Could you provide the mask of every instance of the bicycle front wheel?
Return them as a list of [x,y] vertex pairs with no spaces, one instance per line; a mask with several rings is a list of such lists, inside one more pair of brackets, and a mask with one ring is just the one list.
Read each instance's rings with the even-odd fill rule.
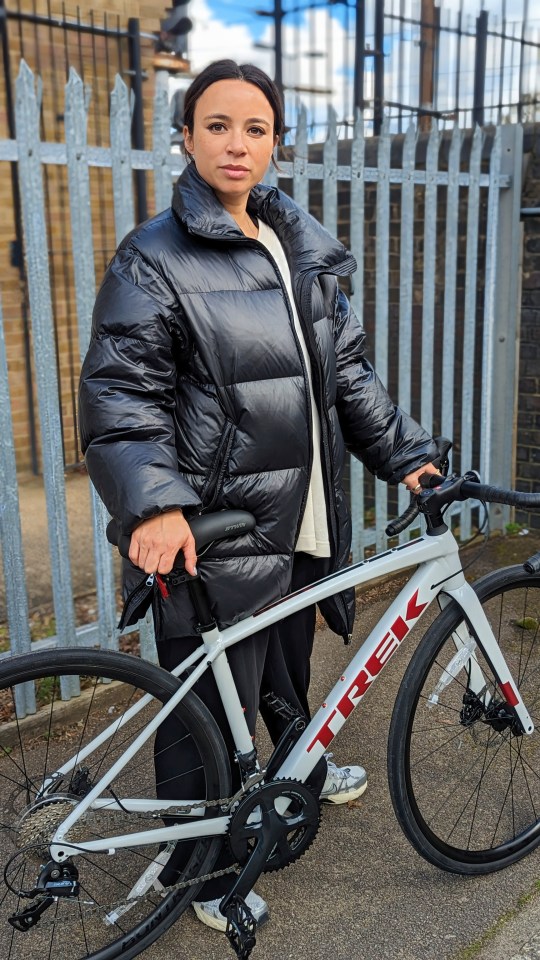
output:
[[[174,801],[186,799],[185,782],[198,784],[194,803],[228,797],[230,792],[230,772],[226,749],[215,721],[200,700],[191,692],[119,772],[68,833],[65,842],[80,843],[149,831],[143,845],[124,846],[112,843],[107,853],[82,852],[69,858],[63,876],[49,856],[49,845],[59,826],[133,742],[178,688],[179,681],[162,669],[132,656],[81,649],[48,651],[6,660],[0,667],[0,940],[4,960],[34,960],[61,955],[64,960],[111,960],[119,956],[128,960],[144,950],[181,915],[198,891],[198,885],[174,887],[210,872],[223,842],[221,837],[163,844],[153,840],[152,831],[176,823]],[[80,695],[67,700],[69,683],[80,675]],[[38,711],[21,719],[29,693]],[[199,807],[198,815],[211,817],[220,812],[216,806]],[[48,899],[44,884],[61,880]],[[167,811],[155,812],[156,800],[166,800]],[[154,811],[144,810],[154,800]]]
[[536,729],[532,735],[522,735],[505,703],[495,673],[457,604],[450,603],[433,623],[412,657],[396,699],[389,735],[388,768],[390,791],[397,818],[408,839],[422,856],[440,868],[457,873],[473,875],[484,874],[507,867],[535,849],[540,841],[540,594],[540,576],[526,574],[522,566],[513,566],[488,575],[473,585]]

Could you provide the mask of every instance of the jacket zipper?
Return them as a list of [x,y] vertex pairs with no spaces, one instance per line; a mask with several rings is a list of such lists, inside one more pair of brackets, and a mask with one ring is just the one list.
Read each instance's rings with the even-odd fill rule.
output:
[[[228,463],[234,437],[234,424],[228,421],[219,443],[208,479],[201,493],[201,500],[203,500],[203,506],[201,513],[211,511],[215,504],[220,493]],[[209,496],[208,502],[204,504],[205,499]]]

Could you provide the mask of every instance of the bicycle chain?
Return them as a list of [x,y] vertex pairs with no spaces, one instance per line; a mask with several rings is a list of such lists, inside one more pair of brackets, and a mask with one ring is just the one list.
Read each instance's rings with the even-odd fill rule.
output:
[[[110,810],[121,823],[133,823],[133,817],[143,820],[160,820],[167,816],[178,816],[180,812],[186,814],[195,809],[231,806],[243,791],[233,797],[223,797],[218,800],[201,800],[191,804],[170,806],[156,814],[133,813],[129,815],[116,810]],[[159,892],[153,888],[136,897],[130,897],[128,902],[125,898],[108,904],[102,903],[98,906],[91,906],[78,899],[62,898],[65,904],[72,903],[76,910],[78,918],[86,919],[96,915],[102,915],[104,911],[109,913],[126,904],[134,905],[144,900],[148,900]],[[190,880],[181,880],[164,888],[166,895],[224,876],[237,870],[238,862]],[[40,816],[39,825],[41,830],[49,826],[58,828],[58,818],[51,815],[57,805],[53,803],[42,811],[46,816]],[[90,819],[97,827],[106,823],[110,828],[111,816],[90,812]],[[70,917],[55,917],[49,920],[42,918],[39,924],[40,928],[52,926],[58,923],[69,923]],[[45,839],[41,837],[39,842],[22,846],[20,852],[42,846]],[[33,816],[38,816],[39,810]],[[85,842],[80,838],[79,843]]]

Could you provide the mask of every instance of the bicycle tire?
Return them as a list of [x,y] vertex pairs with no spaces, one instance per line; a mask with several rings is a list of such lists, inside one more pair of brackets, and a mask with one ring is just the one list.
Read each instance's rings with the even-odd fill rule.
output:
[[[527,575],[521,565],[490,573],[473,584],[536,728],[531,736],[514,733],[507,719],[497,719],[504,702],[493,671],[479,643],[474,652],[486,681],[493,708],[487,714],[470,686],[470,659],[459,668],[452,633],[464,623],[462,611],[453,600],[430,626],[410,661],[396,699],[388,737],[388,772],[390,792],[397,819],[413,847],[429,862],[449,872],[471,875],[483,875],[509,866],[536,848],[540,841],[540,589],[540,575]],[[447,669],[453,657],[455,676]]]
[[[130,655],[86,649],[45,651],[8,659],[0,667],[0,719],[8,720],[0,726],[0,903],[0,940],[9,944],[2,952],[6,960],[36,960],[60,948],[63,960],[108,960],[120,956],[128,960],[147,948],[174,923],[197,894],[200,884],[167,893],[167,886],[211,872],[224,838],[199,838],[186,847],[152,843],[115,850],[113,854],[83,854],[72,858],[79,873],[80,890],[76,898],[59,898],[31,929],[21,933],[10,925],[7,918],[33,901],[20,895],[21,889],[28,893],[47,858],[49,838],[75,803],[117,758],[179,686],[179,681],[165,670]],[[115,799],[156,797],[155,761],[160,750],[170,751],[171,783],[160,785],[159,797],[182,799],[181,777],[174,774],[177,750],[201,766],[198,776],[205,792],[193,799],[212,800],[230,796],[231,783],[228,756],[219,728],[206,707],[191,691],[171,714],[167,742],[163,741],[163,728],[141,748],[112,782],[107,794],[113,808],[85,814],[68,837],[72,842],[164,826],[162,818],[144,819],[119,807]],[[37,795],[46,775],[54,772],[71,757],[79,757],[85,744],[114,721],[114,734],[48,791],[46,804]],[[29,690],[19,685],[31,683],[41,702],[37,714],[18,721],[14,714],[14,691]],[[58,678],[81,676],[82,695],[62,704],[57,700]],[[159,854],[159,873],[154,865],[155,882],[142,900],[129,896]],[[154,698],[132,719],[120,727],[120,717],[145,693]],[[209,807],[205,816],[217,815],[219,809]]]

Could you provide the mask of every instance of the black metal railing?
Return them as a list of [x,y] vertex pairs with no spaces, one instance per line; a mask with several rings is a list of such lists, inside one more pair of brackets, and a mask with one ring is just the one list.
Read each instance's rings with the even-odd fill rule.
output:
[[325,125],[324,108],[331,97],[343,125],[352,124],[356,107],[363,109],[367,133],[379,134],[385,114],[395,132],[402,132],[411,119],[420,118],[420,128],[430,129],[433,117],[443,126],[458,119],[462,127],[492,123],[534,121],[540,118],[540,86],[538,79],[540,56],[540,9],[523,0],[521,12],[512,4],[512,16],[505,14],[506,3],[502,0],[500,17],[483,9],[480,0],[461,0],[459,7],[445,8],[444,0],[437,6],[434,0],[263,0],[257,13],[274,22],[275,77],[283,88],[291,116],[299,96],[307,103],[311,132]]

